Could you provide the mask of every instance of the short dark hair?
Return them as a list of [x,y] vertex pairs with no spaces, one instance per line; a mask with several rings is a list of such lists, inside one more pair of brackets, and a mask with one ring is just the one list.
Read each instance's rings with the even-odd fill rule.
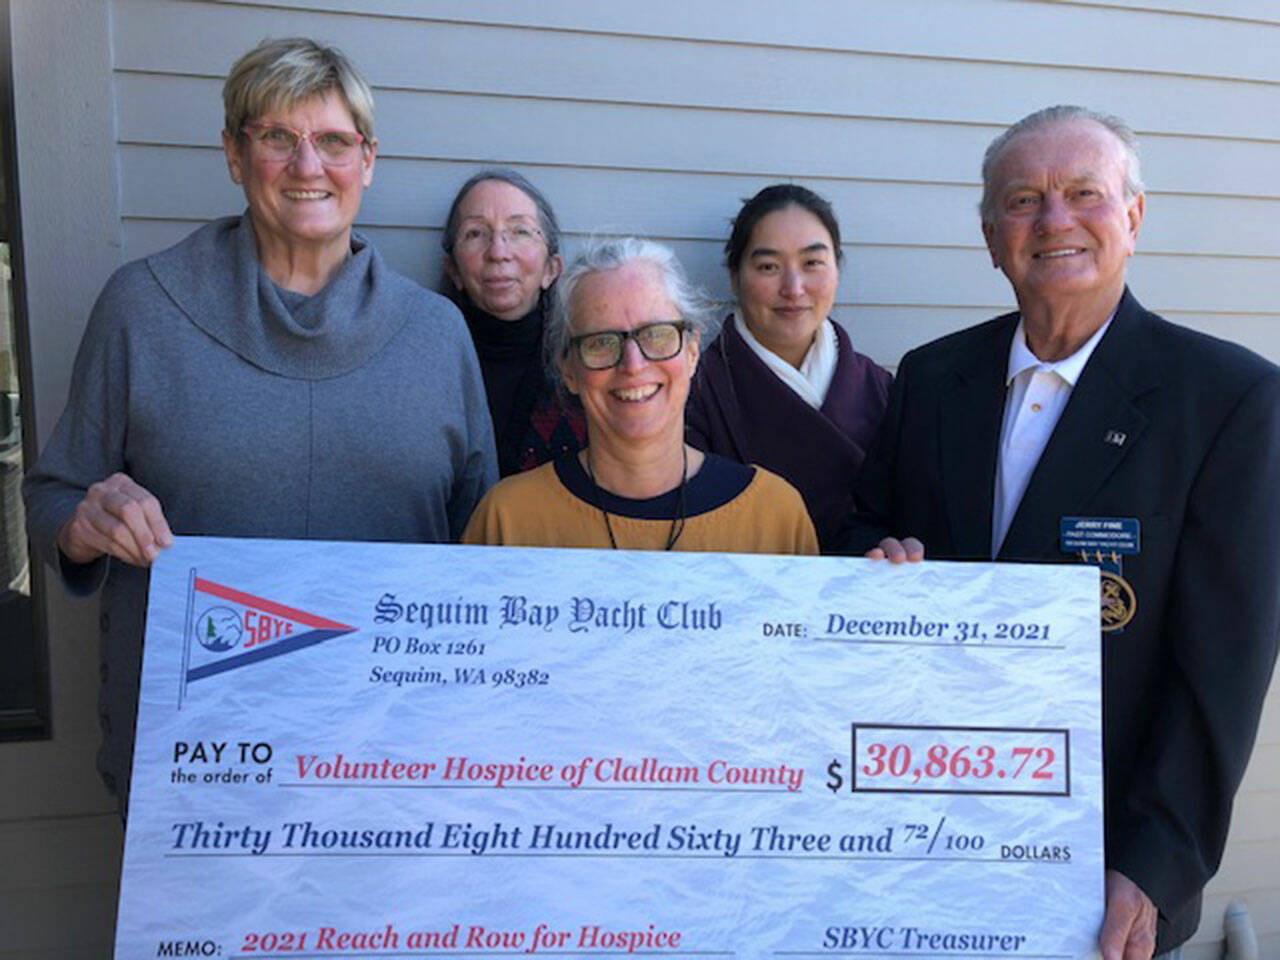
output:
[[837,264],[843,261],[839,226],[830,202],[813,191],[797,184],[782,183],[765,187],[754,196],[745,200],[733,223],[730,235],[724,246],[725,264],[731,275],[736,275],[752,233],[758,222],[770,213],[795,206],[805,209],[819,219],[831,237]]

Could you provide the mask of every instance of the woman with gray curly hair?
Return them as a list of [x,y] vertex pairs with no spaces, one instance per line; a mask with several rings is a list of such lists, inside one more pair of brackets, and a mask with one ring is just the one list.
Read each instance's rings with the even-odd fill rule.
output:
[[818,552],[815,533],[798,492],[769,471],[696,450],[684,443],[686,403],[711,305],[691,286],[670,248],[644,239],[623,238],[591,242],[567,269],[557,285],[546,337],[548,363],[568,391],[578,396],[586,413],[588,445],[581,451],[501,482],[483,499],[463,536],[464,543],[509,545],[810,554]]
[[247,212],[206,224],[172,248],[122,267],[111,277],[94,308],[75,364],[68,406],[24,486],[31,538],[72,591],[87,593],[103,584],[102,705],[104,740],[98,767],[125,807],[140,672],[147,569],[173,534],[341,540],[446,541],[456,539],[480,496],[497,477],[492,437],[480,374],[461,318],[452,303],[388,269],[369,240],[352,229],[364,189],[371,184],[377,148],[370,87],[343,53],[305,38],[265,41],[235,63],[224,86],[225,127],[222,142],[230,177],[245,190]]

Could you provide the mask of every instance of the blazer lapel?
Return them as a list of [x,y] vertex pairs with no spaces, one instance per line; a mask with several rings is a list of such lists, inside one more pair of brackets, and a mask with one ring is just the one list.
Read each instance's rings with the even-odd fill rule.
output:
[[940,480],[952,541],[952,552],[956,557],[986,559],[990,557],[994,480],[1005,397],[1009,347],[1018,316],[1011,313],[995,328],[991,337],[982,341],[959,363],[950,383],[940,394],[939,437]]
[[1035,469],[1000,550],[999,559],[1043,559],[1058,554],[1060,517],[1086,512],[1096,494],[1138,441],[1150,421],[1134,400],[1157,384],[1141,361],[1147,354],[1144,332],[1146,313],[1127,290],[1112,324],[1091,356]]

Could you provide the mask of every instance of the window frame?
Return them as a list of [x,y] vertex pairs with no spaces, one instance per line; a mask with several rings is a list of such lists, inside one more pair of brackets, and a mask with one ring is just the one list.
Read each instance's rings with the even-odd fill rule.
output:
[[[23,465],[30,466],[38,452],[35,431],[32,355],[26,297],[15,120],[10,0],[0,0],[0,162],[3,166],[3,194],[0,198],[0,240],[9,245],[11,311],[14,357],[19,387],[19,409]],[[30,707],[7,707],[0,702],[0,742],[47,739],[51,737],[50,686],[46,572],[29,541],[27,547],[30,576],[31,618],[29,635],[5,638],[4,645],[26,644],[30,652],[30,675],[17,680],[30,692]],[[8,658],[0,651],[0,663]]]

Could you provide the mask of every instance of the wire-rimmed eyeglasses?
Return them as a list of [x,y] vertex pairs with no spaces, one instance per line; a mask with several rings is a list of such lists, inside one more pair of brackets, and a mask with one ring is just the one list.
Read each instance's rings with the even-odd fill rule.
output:
[[488,250],[496,237],[501,237],[505,244],[514,248],[528,248],[544,243],[544,235],[539,229],[531,224],[514,222],[506,225],[495,232],[490,226],[482,224],[472,224],[463,226],[459,231],[455,243],[456,247],[466,252],[482,252]]
[[630,330],[613,330],[599,331],[571,337],[569,342],[584,367],[591,370],[602,370],[617,366],[622,361],[626,340],[633,340],[644,357],[650,361],[660,361],[669,359],[677,355],[683,347],[683,338],[688,325],[684,320],[651,322]]
[[246,122],[241,126],[253,148],[265,158],[274,161],[289,161],[295,156],[303,140],[308,140],[322,164],[329,166],[343,166],[355,161],[364,140],[363,135],[355,131],[333,129],[310,131],[302,131],[283,124],[269,124]]

